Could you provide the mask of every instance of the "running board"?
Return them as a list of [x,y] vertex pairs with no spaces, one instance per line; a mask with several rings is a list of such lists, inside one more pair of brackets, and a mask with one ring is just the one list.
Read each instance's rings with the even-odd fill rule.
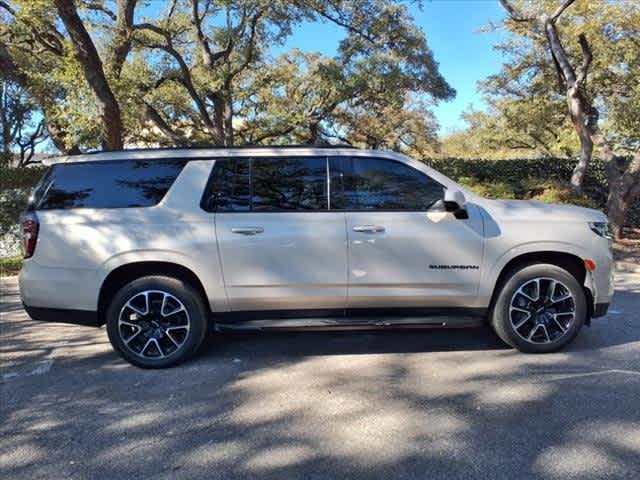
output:
[[304,318],[251,320],[228,323],[216,322],[215,329],[219,331],[258,330],[340,330],[414,328],[460,328],[477,327],[483,325],[483,319],[476,316],[462,316],[458,317],[438,316],[431,317],[382,317],[368,318],[364,317],[348,318]]

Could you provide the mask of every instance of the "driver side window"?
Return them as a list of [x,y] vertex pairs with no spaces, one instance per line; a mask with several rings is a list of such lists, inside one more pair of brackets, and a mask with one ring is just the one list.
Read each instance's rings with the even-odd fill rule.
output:
[[426,211],[444,196],[444,187],[423,173],[403,163],[387,159],[379,158],[351,157],[335,157],[330,160],[331,210],[366,211]]

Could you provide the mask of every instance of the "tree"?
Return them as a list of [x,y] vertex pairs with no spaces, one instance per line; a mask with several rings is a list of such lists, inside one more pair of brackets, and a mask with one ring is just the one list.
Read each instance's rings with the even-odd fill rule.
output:
[[[22,167],[34,162],[35,147],[47,140],[44,123],[38,107],[22,88],[15,82],[5,79],[0,79],[0,135],[2,139],[2,151],[0,157],[0,165],[16,165]],[[14,154],[17,149],[17,158]]]
[[[117,82],[124,62],[131,48],[130,29],[137,0],[116,0],[117,13],[113,13],[101,2],[85,2],[81,0],[79,4],[85,11],[99,12],[114,22],[113,35],[100,37],[100,49],[88,32],[84,21],[78,13],[78,4],[73,0],[15,0],[10,3],[0,0],[0,12],[7,20],[0,29],[0,62],[8,76],[25,88],[42,108],[51,140],[58,149],[67,153],[76,153],[80,151],[80,145],[96,141],[106,150],[122,148],[123,128],[119,103],[113,91],[113,84]],[[86,107],[85,93],[94,97],[94,109]],[[105,71],[99,50],[105,50],[109,68]],[[58,28],[57,17],[61,20],[67,35]]]
[[[610,188],[608,212],[615,236],[621,236],[626,209],[637,193],[635,186],[640,178],[638,129],[628,125],[640,125],[638,114],[630,110],[627,105],[637,103],[637,78],[631,73],[640,62],[640,6],[634,1],[611,2],[599,1],[579,3],[574,17],[568,17],[569,25],[559,28],[558,21],[568,15],[566,10],[573,5],[575,0],[565,0],[558,4],[556,0],[543,0],[535,13],[528,3],[499,0],[509,15],[505,26],[515,34],[525,39],[529,47],[524,48],[525,55],[517,55],[494,82],[499,91],[511,93],[518,90],[519,80],[531,85],[537,80],[549,84],[548,72],[552,71],[557,84],[557,93],[565,98],[566,111],[580,142],[580,156],[571,180],[571,186],[576,191],[580,190],[585,171],[596,146],[608,166]],[[624,171],[618,167],[618,152],[628,152],[631,148],[633,159]],[[542,46],[546,56],[537,54]],[[562,41],[561,36],[567,37],[573,42]]]
[[[396,79],[384,96],[381,91],[376,98],[390,105],[393,97],[408,91],[418,91],[439,100],[449,98],[455,93],[440,74],[422,32],[416,28],[405,7],[386,0],[371,0],[367,2],[300,1],[282,2],[260,1],[219,2],[191,0],[188,12],[178,4],[154,24],[144,23],[135,27],[140,33],[135,39],[141,46],[164,52],[159,73],[145,89],[150,97],[170,84],[178,85],[188,96],[193,109],[191,113],[184,110],[185,102],[180,98],[181,109],[171,109],[174,118],[163,121],[164,105],[149,100],[149,112],[159,130],[169,137],[177,138],[170,125],[177,120],[189,123],[192,136],[198,138],[207,132],[216,144],[234,144],[234,117],[243,141],[265,141],[278,137],[279,131],[291,136],[304,122],[308,131],[305,140],[311,143],[327,140],[320,132],[338,108],[355,95],[362,98],[362,72],[359,85],[351,82],[363,66],[377,61],[381,71],[376,78]],[[322,67],[308,72],[300,71],[303,61],[297,58],[272,61],[268,55],[270,47],[286,38],[294,26],[305,19],[331,22],[345,29],[347,35],[333,64],[323,60]],[[316,98],[323,101],[310,110],[294,102],[286,102],[288,108],[296,108],[299,112],[288,114],[285,108],[274,108],[261,100],[251,98],[250,91],[273,96],[273,101],[279,103],[279,91],[293,92],[281,82],[309,84],[310,74],[320,80]],[[332,74],[335,82],[346,82],[328,90],[323,90]],[[280,76],[286,62],[297,77]],[[307,113],[303,122],[301,115],[305,109]],[[345,69],[344,75],[335,70]]]
[[[404,2],[385,0],[346,2],[331,0],[298,1],[244,0],[169,0],[144,18],[135,15],[137,0],[0,0],[0,65],[41,106],[52,143],[63,152],[72,153],[91,148],[115,149],[125,144],[196,145],[232,145],[238,141],[269,141],[284,124],[292,136],[309,142],[338,141],[345,134],[355,142],[391,148],[416,148],[426,152],[433,145],[434,122],[428,108],[434,101],[450,98],[454,93],[440,73],[422,32],[414,23]],[[311,94],[322,103],[309,111],[290,103],[298,112],[294,116],[285,109],[266,108],[252,96],[286,90],[285,83],[293,84],[298,80],[277,75],[281,66],[273,64],[272,51],[288,37],[294,28],[306,21],[321,21],[336,24],[346,33],[335,58],[323,59],[312,72],[296,71],[297,79],[308,84]],[[307,83],[313,77],[322,83]]]
[[247,85],[240,102],[241,117],[253,119],[237,127],[238,136],[248,143],[302,143],[317,144],[336,142],[371,148],[389,148],[423,156],[432,153],[437,144],[436,131],[438,125],[420,95],[429,95],[415,86],[405,84],[405,72],[390,73],[388,69],[378,68],[377,60],[360,60],[354,65],[346,65],[338,58],[332,58],[315,53],[304,53],[296,49],[271,61],[245,81]]

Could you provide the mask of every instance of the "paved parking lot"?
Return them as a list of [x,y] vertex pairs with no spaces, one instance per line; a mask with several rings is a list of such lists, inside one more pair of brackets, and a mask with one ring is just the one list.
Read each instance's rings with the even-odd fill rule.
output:
[[112,352],[103,329],[31,322],[20,306],[14,278],[2,281],[0,402],[0,477],[5,479],[264,478],[483,478],[638,478],[640,470],[640,274],[620,274],[617,294],[609,315],[585,329],[568,351],[543,356],[523,355],[504,347],[490,330],[303,333],[225,335],[212,340],[198,358],[176,369],[147,372],[128,365]]

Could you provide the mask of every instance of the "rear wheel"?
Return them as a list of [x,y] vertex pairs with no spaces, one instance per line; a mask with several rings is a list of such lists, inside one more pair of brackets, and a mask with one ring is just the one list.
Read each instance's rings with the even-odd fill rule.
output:
[[163,368],[176,365],[192,356],[202,344],[207,328],[207,311],[198,292],[188,284],[175,278],[160,276],[150,276],[137,279],[127,284],[116,293],[107,311],[107,332],[113,347],[129,362],[142,368]]
[[587,306],[585,293],[583,288],[572,274],[553,264],[530,264],[512,272],[503,284],[495,303],[492,314],[492,325],[499,337],[506,343],[524,352],[535,353],[553,352],[560,349],[573,340],[584,323],[587,315]]

